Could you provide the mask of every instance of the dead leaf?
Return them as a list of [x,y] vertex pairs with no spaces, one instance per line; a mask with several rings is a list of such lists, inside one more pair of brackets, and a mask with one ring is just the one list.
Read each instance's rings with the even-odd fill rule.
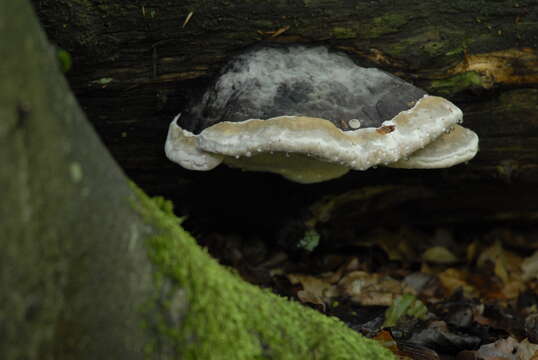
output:
[[501,240],[496,240],[494,244],[481,253],[478,259],[477,264],[478,267],[482,267],[491,262],[494,266],[495,275],[502,281],[503,285],[501,291],[502,297],[509,299],[517,297],[525,288],[525,284],[523,283],[522,268],[523,259],[514,253],[503,248]]
[[538,344],[534,344],[529,342],[528,339],[524,339],[519,345],[518,350],[518,356],[519,354],[521,360],[538,360]]
[[308,275],[294,274],[288,274],[288,278],[292,284],[300,284],[303,289],[298,292],[297,295],[300,301],[320,305],[324,308],[327,303],[338,294],[335,286],[324,279]]
[[303,303],[309,303],[321,306],[323,312],[324,311],[325,313],[326,307],[326,303],[324,299],[322,297],[315,294],[309,291],[301,290],[297,292],[297,296],[299,300]]
[[472,243],[467,246],[466,255],[467,262],[470,264],[474,261],[477,255],[478,251],[478,245],[479,245],[477,241],[473,241]]
[[425,261],[436,264],[453,264],[459,262],[459,259],[449,250],[445,247],[441,246],[434,246],[427,249],[422,255],[422,259]]
[[356,303],[363,305],[375,305],[390,306],[396,297],[405,293],[415,294],[414,290],[402,282],[396,280],[388,276],[377,274],[371,274],[361,271],[354,271],[344,276],[337,285],[342,295],[349,297]]
[[524,281],[528,281],[534,279],[538,279],[538,251],[535,251],[533,255],[527,258],[522,262],[521,267],[522,273],[523,271],[522,277]]
[[494,271],[498,278],[504,283],[508,283],[508,272],[505,258],[501,241],[497,240],[494,244],[481,253],[478,259],[477,264],[478,267],[483,267],[487,262],[491,262],[494,266]]
[[444,287],[448,290],[449,294],[453,294],[454,292],[460,288],[463,289],[464,293],[472,296],[476,295],[477,291],[472,285],[468,283],[467,278],[467,274],[459,269],[450,268],[437,275]]
[[530,360],[537,357],[538,349],[538,344],[532,344],[525,340],[520,343],[519,344],[515,338],[509,337],[508,338],[499,340],[490,344],[482,345],[476,352],[476,360],[495,360],[499,359],[516,360]]

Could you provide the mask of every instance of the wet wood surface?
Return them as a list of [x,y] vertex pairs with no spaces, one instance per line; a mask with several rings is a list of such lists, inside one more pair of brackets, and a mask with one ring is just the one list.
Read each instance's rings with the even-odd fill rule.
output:
[[[330,197],[354,197],[355,192],[386,186],[390,189],[367,199],[340,202],[334,212],[346,227],[353,221],[367,227],[383,224],[437,224],[504,223],[535,224],[538,219],[538,4],[534,1],[370,1],[186,1],[164,2],[153,0],[143,2],[58,0],[54,1],[33,1],[51,41],[72,54],[74,64],[66,77],[88,117],[115,158],[127,174],[150,194],[167,196],[175,200],[178,212],[195,218],[201,232],[214,227],[236,231],[244,227],[270,229],[290,219],[312,216],[312,205]],[[225,61],[243,49],[263,42],[324,44],[345,51],[362,64],[381,68],[405,79],[433,94],[447,97],[464,110],[464,125],[480,135],[480,153],[468,164],[440,170],[416,170],[372,169],[365,172],[353,172],[340,179],[316,185],[294,184],[275,175],[248,173],[222,167],[210,172],[190,172],[165,159],[163,146],[169,121],[184,108],[193,95],[201,92]]]

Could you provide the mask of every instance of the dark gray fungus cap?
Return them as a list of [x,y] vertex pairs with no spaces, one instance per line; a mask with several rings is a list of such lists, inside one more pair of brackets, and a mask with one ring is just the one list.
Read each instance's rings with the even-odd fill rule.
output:
[[236,57],[227,64],[199,102],[173,120],[170,125],[165,147],[167,157],[185,168],[193,170],[210,170],[222,163],[247,170],[275,172],[300,183],[314,183],[342,176],[350,170],[364,170],[377,165],[404,168],[444,168],[472,159],[478,151],[478,136],[473,132],[458,125],[462,120],[462,111],[446,99],[428,95],[422,90],[392,75],[377,69],[359,67],[346,54],[331,52],[325,47],[294,47],[266,47],[252,50]]

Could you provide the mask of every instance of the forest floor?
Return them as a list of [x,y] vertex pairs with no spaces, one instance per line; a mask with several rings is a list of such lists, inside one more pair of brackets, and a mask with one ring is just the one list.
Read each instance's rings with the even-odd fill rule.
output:
[[427,230],[403,227],[398,229],[376,229],[340,246],[320,241],[320,235],[313,230],[293,246],[244,235],[213,233],[199,237],[199,242],[224,265],[232,267],[247,281],[314,308],[327,315],[338,317],[351,328],[366,336],[377,340],[390,349],[401,359],[476,359],[487,360],[508,359],[521,360],[538,359],[538,234],[528,229],[513,227],[475,230],[440,228]]

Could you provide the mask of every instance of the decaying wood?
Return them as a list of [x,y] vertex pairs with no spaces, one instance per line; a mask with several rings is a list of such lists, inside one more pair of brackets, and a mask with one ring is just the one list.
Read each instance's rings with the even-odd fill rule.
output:
[[[391,213],[390,220],[375,215],[367,216],[370,226],[381,222],[442,223],[462,223],[478,221],[536,223],[538,215],[538,101],[538,2],[528,1],[366,1],[306,0],[300,1],[185,1],[165,2],[150,0],[144,2],[56,0],[34,2],[49,35],[59,46],[68,50],[74,58],[74,67],[67,75],[81,104],[106,144],[127,173],[147,191],[176,199],[181,210],[192,215],[203,224],[229,225],[233,229],[242,228],[247,219],[256,226],[269,226],[290,216],[300,216],[312,204],[330,194],[337,195],[381,185],[390,185],[396,188],[383,196],[394,200],[381,202],[377,210]],[[468,164],[442,170],[414,171],[379,169],[353,173],[341,179],[324,184],[305,186],[290,183],[273,175],[244,173],[224,168],[205,173],[196,173],[183,170],[166,160],[162,150],[168,123],[192,97],[206,86],[210,78],[229,57],[247,47],[262,42],[324,44],[347,52],[364,65],[382,68],[406,79],[434,94],[448,97],[464,110],[464,124],[478,133],[481,139],[479,155]],[[364,216],[366,209],[348,204],[349,213]]]

